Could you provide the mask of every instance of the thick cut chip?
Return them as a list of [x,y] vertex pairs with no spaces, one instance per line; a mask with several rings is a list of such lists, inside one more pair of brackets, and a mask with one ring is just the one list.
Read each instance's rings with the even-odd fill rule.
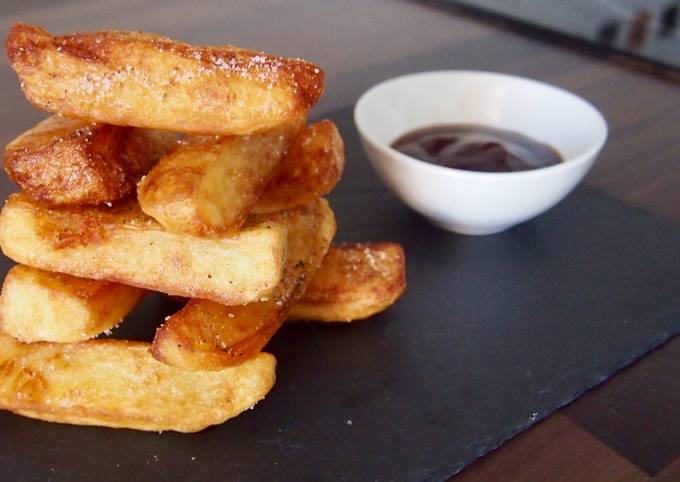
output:
[[288,227],[288,241],[287,256],[282,283],[274,294],[258,302],[239,306],[226,306],[201,300],[190,300],[187,305],[158,328],[152,347],[152,354],[156,359],[177,367],[198,370],[214,370],[240,363],[258,353],[278,329],[285,319],[290,306],[303,292],[327,251],[336,229],[334,216],[326,201],[320,199],[304,206],[274,214],[253,217],[250,222],[276,222]]
[[304,129],[296,139],[284,157],[279,167],[278,172],[253,209],[254,213],[266,213],[287,209],[310,202],[314,199],[330,192],[340,179],[343,171],[345,162],[343,141],[337,128],[331,120],[324,120],[313,124]]
[[374,244],[353,244],[339,245],[331,247],[304,294],[290,310],[289,319],[302,319],[311,321],[344,322],[367,318],[386,309],[396,301],[406,288],[405,264],[404,252],[400,245],[392,243],[378,243]]
[[34,199],[54,205],[83,204],[96,204],[116,201],[134,193],[136,184],[140,179],[176,141],[176,135],[168,132],[127,127],[122,127],[52,116],[12,141],[5,149],[4,165],[9,177]]
[[323,91],[324,74],[318,66],[302,60],[279,57],[230,46],[192,46],[153,34],[118,31],[111,31],[53,36],[39,27],[23,24],[14,24],[5,43],[8,57],[21,82],[23,91],[32,103],[47,111],[103,123],[161,129],[186,133],[223,135],[246,134],[276,126],[302,116],[317,102]]
[[296,135],[304,121],[300,120],[263,133],[243,136],[211,137],[199,136],[187,139],[176,149],[164,157],[160,161],[138,185],[138,200],[143,211],[154,218],[169,231],[205,236],[234,234],[244,223],[250,211],[273,176],[290,143],[290,138]]
[[51,208],[41,205],[24,194],[14,194],[9,198],[0,214],[0,246],[5,255],[19,263],[38,268],[88,278],[119,282],[178,296],[207,299],[227,304],[241,304],[257,300],[271,293],[281,280],[286,248],[286,228],[275,223],[262,223],[243,230],[233,237],[208,239],[166,232],[154,220],[143,214],[134,199],[110,207],[87,207]]
[[155,431],[197,432],[209,426],[221,423],[243,412],[265,397],[275,382],[275,358],[271,355],[262,353],[238,366],[211,372],[194,372],[180,370],[158,362],[150,356],[148,343],[113,340],[94,340],[70,344],[44,343],[23,344],[6,335],[0,335],[0,408],[25,416],[53,422]]
[[0,326],[3,331],[17,339],[26,342],[48,341],[57,342],[70,342],[88,340],[117,325],[136,305],[144,294],[142,289],[117,283],[79,278],[69,275],[45,271],[17,264],[8,272],[3,285],[0,300]]
[[[10,270],[5,282],[0,303],[1,325],[7,333],[26,342],[47,341],[77,341],[95,336],[114,325],[140,298],[142,291],[130,286],[103,281],[85,279],[40,270],[19,265]],[[405,274],[403,253],[399,246],[391,243],[332,245],[320,266],[312,278],[303,296],[296,301],[288,313],[288,321],[301,320],[331,322],[344,322],[367,318],[389,307],[405,290]],[[230,347],[233,353],[252,354],[278,327],[277,320],[285,314],[287,307],[273,299],[269,301],[231,307],[226,315],[231,324],[221,335],[221,342]],[[174,316],[190,316],[194,319],[210,319],[219,324],[224,323],[225,307],[217,303],[195,302],[191,309]],[[267,327],[256,336],[244,336],[253,333],[253,320],[257,320],[260,327]],[[158,340],[156,346],[162,353],[164,341]]]

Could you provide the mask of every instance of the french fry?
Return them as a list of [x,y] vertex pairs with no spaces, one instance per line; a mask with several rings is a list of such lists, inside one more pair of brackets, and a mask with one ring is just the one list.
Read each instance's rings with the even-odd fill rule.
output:
[[155,219],[168,231],[202,236],[229,235],[236,233],[245,221],[250,211],[272,178],[288,147],[291,137],[295,136],[303,124],[303,118],[284,126],[258,134],[244,136],[210,137],[198,136],[187,139],[176,149],[167,155],[143,178],[138,187],[138,199],[142,210]]
[[251,302],[271,294],[281,279],[285,255],[286,239],[286,228],[271,222],[254,225],[229,238],[208,239],[165,232],[155,221],[143,214],[135,201],[127,201],[110,207],[74,207],[57,209],[43,206],[22,193],[10,196],[0,214],[0,246],[5,255],[19,263],[46,270],[60,272],[80,277],[113,281],[184,297],[207,299],[227,304],[239,304]]
[[288,247],[283,279],[276,293],[257,302],[238,306],[227,306],[202,300],[190,300],[184,308],[170,317],[157,330],[152,346],[152,355],[158,360],[173,366],[193,370],[219,370],[226,366],[234,365],[256,355],[265,345],[285,320],[289,307],[303,292],[308,281],[318,267],[329,246],[336,229],[334,217],[326,201],[320,199],[307,205],[290,210],[268,215],[254,216],[251,222],[276,222],[288,227]]
[[396,301],[406,288],[405,261],[403,250],[400,245],[393,243],[377,243],[375,244],[349,244],[332,246],[306,289],[305,293],[292,307],[289,314],[289,320],[301,320],[335,322],[346,322],[367,318],[386,309]]
[[[68,342],[84,340],[95,336],[117,324],[140,298],[142,291],[134,287],[110,282],[84,279],[17,265],[8,273],[0,300],[0,326],[7,333],[25,342],[48,341]],[[391,243],[332,245],[303,294],[292,306],[287,314],[287,321],[300,320],[330,322],[345,322],[367,318],[390,307],[405,290],[404,256],[400,246]],[[265,327],[274,330],[277,326],[276,321],[286,310],[274,301],[274,307],[269,301],[231,307],[231,330],[221,334],[221,341],[235,352],[239,350],[245,355],[251,353],[267,335]],[[188,314],[193,319],[211,319],[213,323],[224,323],[224,306],[215,303],[195,302]],[[265,331],[264,336],[244,339],[243,334],[253,329],[253,320],[257,320],[259,328]],[[201,310],[197,316],[193,310]]]
[[36,106],[47,111],[103,123],[161,129],[186,133],[224,135],[245,134],[274,127],[302,116],[317,102],[323,91],[324,74],[319,67],[306,61],[279,57],[231,46],[192,46],[157,35],[133,32],[111,31],[54,36],[38,27],[16,23],[11,29],[5,45],[11,65],[18,75],[25,95]]
[[158,362],[150,356],[148,343],[117,340],[93,340],[70,344],[47,343],[24,344],[0,333],[0,408],[25,416],[53,422],[155,431],[196,432],[236,416],[263,399],[274,384],[276,361],[272,355],[262,353],[238,366],[211,372],[194,372],[180,370]]
[[266,213],[289,209],[310,202],[314,199],[330,192],[337,183],[341,177],[345,162],[343,141],[337,128],[331,120],[323,120],[309,126],[302,131],[295,140],[279,165],[278,172],[253,208],[253,213]]
[[135,192],[136,183],[176,141],[176,135],[168,132],[127,127],[122,127],[52,116],[43,121],[8,144],[4,154],[4,167],[10,178],[34,199],[54,205],[83,204],[97,204],[117,201]]
[[123,284],[79,278],[63,274],[45,271],[17,264],[8,273],[5,279],[0,297],[0,328],[6,333],[21,341],[28,342],[46,341],[57,342],[67,342],[82,341],[95,337],[101,333],[116,326],[137,305],[143,294],[143,290]]
[[[324,72],[304,60],[278,57],[233,46],[192,46],[150,33],[111,31],[55,36],[38,27],[16,23],[5,42],[6,51],[28,100],[38,107],[55,114],[8,144],[3,161],[8,174],[25,191],[10,196],[0,214],[0,249],[19,264],[9,271],[0,293],[0,409],[51,422],[157,431],[195,432],[238,415],[265,397],[275,382],[275,357],[261,351],[285,320],[349,321],[365,318],[390,307],[406,288],[404,253],[399,245],[389,243],[330,246],[336,230],[334,214],[323,197],[337,184],[344,168],[344,144],[335,124],[329,119],[304,127],[304,118],[323,92]],[[157,329],[153,343],[92,338],[118,324],[143,297],[148,288],[188,302]]]

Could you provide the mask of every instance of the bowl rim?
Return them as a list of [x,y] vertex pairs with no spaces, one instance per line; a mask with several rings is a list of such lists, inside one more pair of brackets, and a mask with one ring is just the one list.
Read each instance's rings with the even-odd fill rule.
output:
[[[608,137],[609,130],[606,120],[600,111],[590,102],[584,98],[563,88],[531,78],[490,71],[472,70],[434,70],[406,74],[387,79],[372,86],[360,96],[354,106],[353,113],[354,122],[361,137],[393,160],[405,165],[425,170],[435,174],[451,177],[460,177],[479,180],[484,179],[503,182],[511,179],[517,180],[556,174],[574,169],[594,159],[605,144]],[[436,165],[404,154],[376,138],[371,132],[360,112],[375,93],[391,84],[406,80],[439,75],[476,75],[484,77],[500,77],[528,83],[555,91],[585,105],[602,125],[603,129],[603,136],[590,147],[580,154],[567,158],[559,164],[525,171],[503,172],[493,172],[471,171]],[[522,132],[519,128],[516,132]]]

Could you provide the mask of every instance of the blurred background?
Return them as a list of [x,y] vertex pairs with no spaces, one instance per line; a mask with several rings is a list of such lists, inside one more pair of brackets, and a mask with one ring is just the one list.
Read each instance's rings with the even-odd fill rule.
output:
[[[314,111],[321,114],[353,102],[360,93],[380,78],[355,74],[363,68],[388,75],[384,68],[396,60],[412,57],[416,63],[420,55],[456,42],[467,41],[475,47],[482,45],[479,40],[493,30],[476,19],[508,22],[513,29],[542,34],[549,31],[629,54],[656,63],[680,68],[680,0],[436,0],[432,1],[396,0],[346,0],[341,3],[331,0],[194,0],[190,2],[179,0],[31,0],[16,1],[3,0],[0,4],[0,37],[5,38],[10,25],[17,21],[37,24],[56,33],[102,29],[142,30],[159,33],[191,43],[230,43],[277,54],[302,57],[322,65],[327,73],[327,92],[334,96],[324,96]],[[486,48],[480,56],[480,48],[454,48],[456,64],[446,67],[502,70],[503,64]],[[0,81],[5,88],[16,89],[7,95],[20,96],[18,85],[4,55],[0,55]]]
[[672,0],[548,0],[449,0],[449,3],[467,7],[472,11],[479,11],[508,18],[528,25],[561,33],[658,63],[680,68],[680,2]]

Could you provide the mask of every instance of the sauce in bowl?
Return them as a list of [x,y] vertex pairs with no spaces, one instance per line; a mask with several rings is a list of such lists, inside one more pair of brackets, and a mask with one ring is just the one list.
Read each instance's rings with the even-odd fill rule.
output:
[[407,155],[432,164],[463,170],[486,172],[511,172],[531,170],[554,165],[564,161],[558,151],[549,145],[542,143],[520,133],[486,126],[469,124],[449,124],[425,127],[404,134],[392,143],[391,147]]

